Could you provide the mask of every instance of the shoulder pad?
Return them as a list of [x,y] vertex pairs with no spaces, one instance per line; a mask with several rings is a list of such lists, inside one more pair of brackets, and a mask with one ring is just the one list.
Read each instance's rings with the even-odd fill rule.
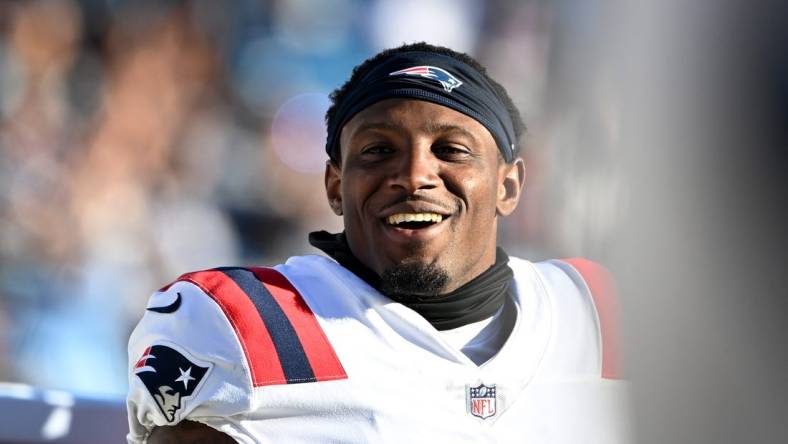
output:
[[154,426],[173,425],[185,418],[197,418],[207,416],[229,416],[250,409],[252,392],[248,369],[244,364],[242,349],[225,315],[206,293],[190,282],[177,281],[151,296],[144,315],[130,336],[128,347],[129,364],[128,368],[129,388],[127,403],[130,426],[130,442],[142,441],[146,433]]
[[255,387],[348,378],[313,312],[292,284],[278,271],[268,268],[227,267],[185,274],[152,295],[144,316],[129,339],[129,392],[127,404],[131,430],[129,436],[131,442],[141,441],[153,426],[172,425],[187,417],[191,419],[227,417],[251,410]]
[[602,343],[602,378],[620,379],[622,375],[620,363],[620,339],[618,321],[618,300],[613,277],[607,269],[598,263],[582,258],[566,258],[551,262],[563,269],[576,284],[591,296],[597,313]]
[[281,273],[271,268],[252,267],[248,268],[226,267],[212,270],[185,274],[178,280],[192,283],[200,288],[216,302],[231,324],[242,347],[251,372],[252,386],[258,386],[320,381],[347,378],[345,372],[314,314],[298,291]]

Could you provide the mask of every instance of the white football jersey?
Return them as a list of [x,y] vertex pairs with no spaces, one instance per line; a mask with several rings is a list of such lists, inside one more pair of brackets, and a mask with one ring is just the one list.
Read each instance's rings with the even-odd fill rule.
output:
[[223,268],[187,274],[152,295],[146,312],[129,340],[129,443],[142,443],[151,429],[188,419],[212,426],[242,443],[502,442],[614,444],[628,441],[624,383],[617,379],[615,309],[610,284],[600,266],[582,259],[534,263],[510,257],[515,282],[508,302],[517,310],[514,327],[501,349],[480,366],[450,344],[420,314],[384,296],[342,266],[323,256],[299,256],[273,268]]

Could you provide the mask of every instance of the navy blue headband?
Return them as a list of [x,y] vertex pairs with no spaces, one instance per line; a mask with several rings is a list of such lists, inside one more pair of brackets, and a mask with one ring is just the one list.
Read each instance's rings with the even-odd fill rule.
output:
[[432,102],[456,110],[480,122],[492,135],[504,159],[510,163],[516,154],[516,139],[513,122],[504,101],[495,91],[489,81],[473,67],[451,57],[430,52],[412,51],[393,55],[366,73],[342,101],[328,130],[326,150],[331,159],[339,160],[339,141],[342,128],[357,113],[379,101],[394,98],[406,98]]

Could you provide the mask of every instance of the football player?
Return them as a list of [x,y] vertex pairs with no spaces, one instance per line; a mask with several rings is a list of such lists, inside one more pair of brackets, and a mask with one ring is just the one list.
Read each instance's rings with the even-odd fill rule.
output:
[[495,240],[498,221],[515,210],[525,178],[525,168],[518,149],[524,125],[507,92],[471,56],[421,42],[386,50],[356,67],[347,83],[334,92],[327,116],[328,135],[325,186],[329,206],[344,221],[344,233],[312,232],[310,242],[329,256],[296,256],[275,267],[231,267],[188,273],[152,295],[146,312],[130,339],[129,442],[463,442],[616,443],[624,437],[618,373],[612,288],[602,267],[582,259],[533,262],[508,256]]

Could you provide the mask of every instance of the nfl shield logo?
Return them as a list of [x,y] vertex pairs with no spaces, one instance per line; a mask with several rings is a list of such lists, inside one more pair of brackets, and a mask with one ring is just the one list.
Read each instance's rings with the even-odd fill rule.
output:
[[475,387],[467,386],[467,404],[468,412],[472,415],[484,419],[495,415],[496,411],[496,385],[486,386],[483,383]]

